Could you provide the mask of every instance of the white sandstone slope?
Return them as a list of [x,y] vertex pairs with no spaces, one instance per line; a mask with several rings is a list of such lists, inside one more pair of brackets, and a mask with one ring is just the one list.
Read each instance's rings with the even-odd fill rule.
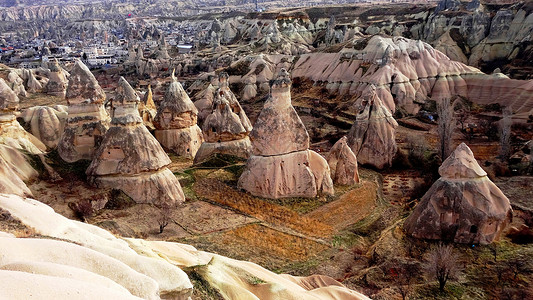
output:
[[126,238],[119,238],[98,227],[68,219],[56,213],[48,206],[33,199],[24,199],[14,195],[0,194],[0,208],[8,212],[25,225],[34,229],[36,233],[61,240],[54,240],[46,238],[17,238],[11,234],[0,232],[0,299],[26,299],[30,295],[38,295],[40,299],[140,299],[157,299],[161,298],[186,299],[191,295],[193,287],[187,276],[180,268],[193,267],[199,275],[226,299],[369,299],[363,295],[347,288],[327,276],[296,277],[276,274],[250,262],[240,261],[197,250],[191,246],[177,243]]
[[126,265],[136,272],[152,278],[157,283],[156,288],[160,293],[182,293],[186,294],[191,291],[192,286],[185,273],[178,268],[163,260],[151,258],[139,255],[127,245],[125,241],[117,238],[107,231],[95,226],[80,222],[70,220],[54,212],[52,208],[38,201],[12,196],[8,198],[0,196],[0,208],[7,210],[16,218],[42,235],[68,240],[99,252]]
[[[106,255],[96,251],[71,243],[53,240],[26,238],[0,238],[0,253],[2,253],[0,260],[1,265],[11,264],[19,262],[42,262],[58,264],[83,269],[92,273],[104,276],[126,288],[132,294],[147,299],[158,299],[158,285],[156,281],[133,270],[123,263]],[[49,273],[54,273],[53,268]]]
[[24,300],[29,298],[50,299],[66,299],[73,300],[82,299],[86,300],[93,299],[101,299],[126,300],[143,299],[124,292],[120,292],[98,284],[67,278],[38,274],[34,274],[30,272],[13,271],[9,270],[0,270],[0,297],[4,299],[17,300]]
[[0,267],[0,270],[25,272],[35,274],[65,278],[81,281],[87,281],[106,289],[112,289],[123,293],[130,294],[130,292],[124,287],[111,279],[93,272],[80,268],[58,263],[38,261],[19,261],[17,262],[5,264]]

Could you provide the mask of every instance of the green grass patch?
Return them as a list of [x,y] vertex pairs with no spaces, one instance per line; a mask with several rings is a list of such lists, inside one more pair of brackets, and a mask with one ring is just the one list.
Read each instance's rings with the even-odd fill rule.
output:
[[180,183],[182,190],[184,193],[186,199],[189,200],[198,200],[199,198],[195,192],[193,188],[194,184],[196,181],[196,179],[194,175],[194,170],[192,169],[187,169],[182,172],[175,172],[174,174],[178,179]]
[[448,282],[445,287],[443,292],[439,290],[437,282],[430,282],[424,285],[417,286],[409,298],[414,300],[415,299],[431,299],[444,300],[461,299],[466,290],[465,286],[459,283],[452,282]]
[[276,268],[272,270],[274,273],[281,274],[289,274],[295,276],[309,276],[313,274],[315,269],[321,264],[321,260],[316,257],[304,261],[300,261],[292,263],[290,263],[279,268]]
[[338,235],[333,236],[331,243],[333,247],[343,249],[349,249],[353,248],[357,246],[363,246],[367,245],[365,238],[361,236],[349,231],[345,231]]

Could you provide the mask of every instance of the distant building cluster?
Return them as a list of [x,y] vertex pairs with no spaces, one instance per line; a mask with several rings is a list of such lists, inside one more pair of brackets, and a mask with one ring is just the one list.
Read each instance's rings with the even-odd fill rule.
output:
[[[129,52],[130,43],[135,43],[134,47],[141,47],[147,56],[154,52],[159,46],[161,39],[140,36],[131,42],[123,38],[108,42],[108,33],[89,39],[77,39],[62,41],[55,39],[42,39],[36,38],[26,42],[15,33],[2,33],[0,37],[0,63],[16,68],[33,69],[39,68],[51,60],[56,59],[62,64],[70,64],[76,59],[80,59],[91,68],[95,68],[120,64],[127,60]],[[192,42],[196,33],[194,28],[186,27],[182,28],[155,28],[158,34],[164,36],[169,46],[175,47],[177,54],[189,53],[193,48]],[[121,33],[112,37],[125,36]]]

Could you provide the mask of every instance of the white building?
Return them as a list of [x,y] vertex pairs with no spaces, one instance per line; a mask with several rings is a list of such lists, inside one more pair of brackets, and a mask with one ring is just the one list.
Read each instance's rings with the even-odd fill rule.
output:
[[115,64],[117,63],[117,59],[114,57],[110,55],[101,55],[103,56],[98,56],[94,58],[89,58],[88,56],[87,62],[89,65],[94,66],[100,66],[108,64]]

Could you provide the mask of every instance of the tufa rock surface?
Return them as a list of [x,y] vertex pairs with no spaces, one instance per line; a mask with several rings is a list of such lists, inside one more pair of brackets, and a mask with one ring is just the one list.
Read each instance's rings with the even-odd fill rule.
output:
[[48,75],[49,80],[45,87],[46,94],[57,96],[63,98],[64,98],[66,93],[66,89],[68,82],[64,73],[62,69],[59,65],[56,58],[50,65],[50,71]]
[[23,197],[32,196],[32,193],[24,182],[38,176],[37,172],[30,164],[25,156],[18,150],[8,146],[0,145],[0,193],[17,195]]
[[206,118],[210,115],[213,110],[213,102],[215,93],[217,90],[210,82],[205,89],[200,92],[197,99],[194,103],[199,112],[198,115],[199,124],[203,124]]
[[23,83],[24,83],[24,80],[13,70],[9,72],[8,77],[8,84],[13,91],[14,91],[16,95],[23,97],[27,97],[27,93]]
[[28,73],[28,77],[26,85],[27,87],[27,91],[31,92],[32,93],[36,93],[41,92],[43,88],[41,82],[38,81],[35,76],[31,70],[29,70]]
[[0,144],[4,144],[17,149],[21,149],[33,154],[41,154],[46,150],[46,146],[35,137],[24,130],[17,120],[15,114],[19,107],[19,98],[7,84],[4,80],[0,78]]
[[278,76],[273,85],[271,91],[271,96],[265,103],[250,135],[254,155],[258,155],[267,156],[285,154],[298,151],[306,151],[309,147],[309,136],[305,126],[298,115],[291,103],[291,96],[290,92],[291,80],[287,72],[285,71]]
[[19,107],[19,99],[17,95],[1,77],[0,79],[0,109],[2,113],[6,113],[14,111],[18,109]]
[[357,111],[356,119],[349,133],[347,140],[348,144],[356,156],[359,163],[365,165],[370,165],[376,168],[381,169],[392,165],[392,161],[397,151],[397,147],[395,139],[395,130],[398,125],[390,112],[385,106],[377,94],[375,86],[370,85],[364,93],[355,104]]
[[20,117],[22,117],[25,123],[30,125],[30,132],[45,145],[49,149],[56,149],[64,129],[65,123],[68,117],[67,111],[67,107],[60,105],[52,107],[44,106],[36,106],[24,110]]
[[149,84],[148,89],[138,107],[139,113],[142,119],[144,124],[148,129],[152,130],[156,129],[153,124],[153,121],[157,113],[157,109],[155,104],[153,100],[153,95],[152,90]]

